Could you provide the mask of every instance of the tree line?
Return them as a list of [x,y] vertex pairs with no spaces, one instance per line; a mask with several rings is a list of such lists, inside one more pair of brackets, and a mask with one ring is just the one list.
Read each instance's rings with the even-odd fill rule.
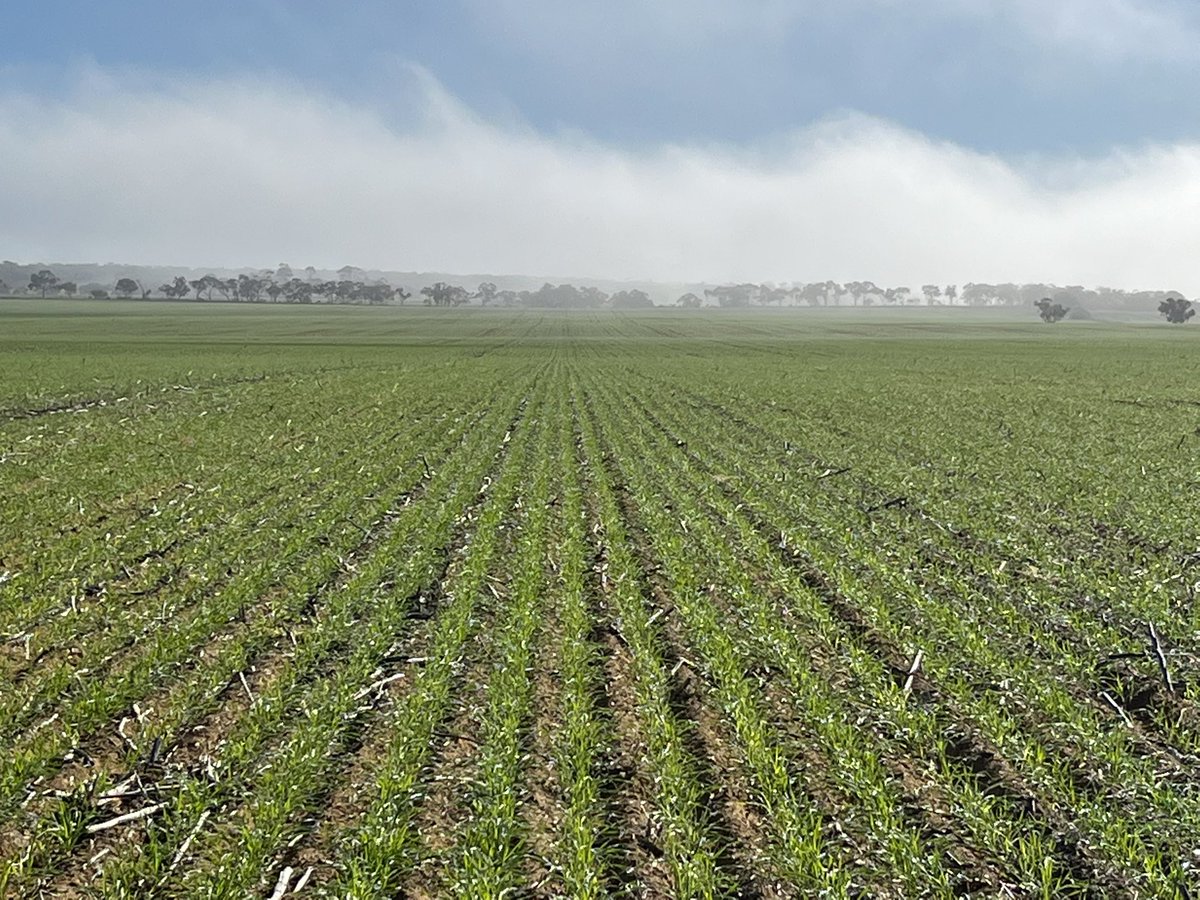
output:
[[[293,276],[281,280],[270,273],[259,275],[241,274],[235,277],[223,278],[210,274],[191,280],[181,275],[158,286],[148,285],[137,279],[126,277],[119,278],[111,289],[94,288],[86,292],[93,299],[107,299],[111,297],[149,299],[156,296],[179,300],[190,298],[207,301],[218,299],[227,301],[311,303],[320,298],[328,302],[380,304],[398,300],[402,303],[411,296],[406,290],[381,282],[371,283],[349,279],[321,281],[303,279]],[[41,296],[79,296],[77,283],[60,280],[50,269],[43,269],[30,276],[28,290]]]
[[[224,278],[209,273],[193,280],[182,275],[156,286],[130,277],[119,278],[111,288],[92,288],[84,295],[100,300],[113,297],[149,299],[156,297],[178,300],[245,302],[329,303],[404,304],[414,296],[403,287],[392,285],[383,280],[365,281],[350,277],[357,269],[350,266],[338,271],[339,279],[323,280],[311,276],[303,278],[294,275],[285,264],[277,270]],[[536,291],[501,290],[492,282],[482,282],[474,289],[439,281],[419,289],[418,295],[423,305],[439,307],[458,307],[477,300],[481,306],[525,306],[547,308],[647,308],[655,306],[647,293],[637,289],[623,290],[610,294],[593,287],[546,283]],[[45,298],[52,296],[78,297],[81,292],[76,282],[62,280],[48,267],[30,275],[27,291]],[[10,293],[10,288],[0,280],[0,294]]]
[[[1172,291],[1121,291],[1107,288],[1087,289],[1079,285],[1060,288],[1044,284],[1000,284],[968,283],[963,286],[924,284],[917,291],[905,286],[882,288],[870,281],[824,282],[783,284],[750,282],[702,288],[702,295],[688,291],[673,304],[684,309],[716,305],[724,308],[802,306],[816,307],[927,306],[1027,306],[1032,303],[1044,322],[1053,323],[1068,317],[1086,317],[1086,307],[1146,307],[1156,303],[1159,313],[1171,323],[1184,323],[1195,315],[1191,303]],[[83,292],[74,281],[62,280],[48,267],[31,273],[26,291],[41,296],[88,296],[95,299],[160,297],[177,300],[248,302],[404,305],[415,295],[382,279],[365,280],[361,269],[350,265],[338,270],[334,279],[321,279],[310,265],[299,278],[285,262],[276,269],[228,277],[207,274],[191,279],[181,275],[156,286],[125,275],[109,288],[90,286]],[[492,282],[482,282],[473,289],[442,281],[418,289],[416,302],[435,307],[457,307],[465,305],[575,309],[635,309],[655,306],[647,292],[632,288],[608,294],[596,287],[546,283],[536,290],[501,290]],[[13,291],[0,280],[0,296]]]

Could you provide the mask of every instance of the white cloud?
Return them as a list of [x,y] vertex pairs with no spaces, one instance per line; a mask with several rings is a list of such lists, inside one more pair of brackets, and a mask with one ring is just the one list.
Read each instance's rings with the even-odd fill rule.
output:
[[99,77],[65,100],[8,93],[0,104],[0,255],[20,259],[254,265],[355,265],[402,269],[690,280],[761,280],[868,279],[887,284],[981,281],[1044,281],[1200,291],[1194,248],[1200,244],[1200,146],[1149,147],[1095,160],[1062,159],[1015,164],[860,117],[844,116],[793,134],[787,141],[756,147],[667,145],[640,152],[486,123],[424,78],[426,116],[404,133],[387,128],[376,116],[283,84],[224,82],[145,91]]
[[961,14],[984,15],[994,21],[1011,22],[1021,29],[1031,41],[1054,48],[1065,48],[1091,56],[1099,63],[1124,62],[1135,56],[1150,60],[1195,58],[1200,52],[1200,26],[1195,5],[1177,0],[929,0],[934,4]]

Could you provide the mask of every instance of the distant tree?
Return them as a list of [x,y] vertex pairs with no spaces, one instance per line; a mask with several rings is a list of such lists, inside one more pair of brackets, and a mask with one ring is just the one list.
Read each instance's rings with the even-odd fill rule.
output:
[[988,284],[967,283],[963,286],[961,295],[965,305],[991,305],[1000,299],[994,287]]
[[1195,315],[1192,302],[1187,300],[1180,296],[1168,296],[1158,305],[1158,312],[1171,324],[1184,324]]
[[237,295],[244,301],[257,303],[266,284],[266,280],[254,275],[240,274],[237,278]]
[[127,277],[123,277],[118,280],[114,287],[114,292],[119,295],[125,298],[129,297],[138,290],[138,284],[134,279]]
[[312,299],[315,288],[315,286],[297,277],[292,277],[283,287],[283,291],[286,298],[289,302],[308,304],[312,303]]
[[361,284],[356,292],[356,298],[363,300],[372,305],[381,305],[391,299],[395,292],[391,286],[382,281],[372,284]]
[[291,280],[294,276],[291,267],[285,262],[279,264],[274,274],[274,277],[281,282],[286,282]]
[[870,281],[866,281],[862,283],[864,287],[863,306],[871,306],[879,303],[885,299],[885,291]]
[[[851,295],[852,305],[872,306],[885,296],[885,292],[871,281],[861,281],[849,282],[844,285],[845,291]],[[804,291],[799,295],[804,299]]]
[[759,292],[761,301],[764,305],[774,303],[778,306],[781,307],[784,300],[790,298],[794,295],[791,289],[778,286],[769,286],[763,285]]
[[594,286],[586,286],[578,290],[578,299],[579,303],[582,307],[589,308],[597,308],[601,307],[611,299],[605,292]]
[[829,289],[830,282],[824,282],[820,283],[809,283],[804,285],[799,292],[799,297],[813,307],[824,305],[828,305]]
[[[1027,302],[1025,298],[1027,291],[1025,287],[1012,283],[1002,283],[994,285],[987,286],[991,297],[989,304],[994,305],[1022,306]],[[1065,289],[1055,294],[1055,299],[1075,299],[1073,289]]]
[[1042,320],[1047,323],[1056,323],[1062,320],[1069,313],[1069,308],[1058,303],[1053,302],[1050,298],[1046,297],[1037,301],[1034,305],[1039,309],[1039,313]]
[[279,297],[284,291],[283,287],[272,280],[265,289],[272,302],[277,301]]
[[226,279],[216,279],[215,288],[222,296],[225,300],[236,300],[240,299],[237,279],[233,277]]
[[485,307],[495,300],[497,292],[497,286],[491,282],[481,282],[474,295],[479,298],[483,307]]
[[68,281],[69,282],[61,282],[57,287],[58,291],[66,296],[73,297],[77,294],[78,288],[77,283]]
[[45,298],[48,291],[58,284],[59,280],[49,269],[43,269],[30,276],[29,287],[30,290],[40,292],[41,297]]
[[394,297],[399,301],[399,305],[404,306],[406,300],[412,296],[410,292],[406,291],[403,287],[398,287],[394,289]]
[[361,283],[351,280],[340,280],[335,284],[334,293],[335,298],[342,302],[348,302],[356,297],[361,287]]
[[187,282],[191,288],[196,294],[196,299],[200,299],[203,292],[205,300],[211,301],[213,289],[216,289],[221,282],[217,277],[211,274],[207,274],[198,279]]
[[957,287],[951,283],[943,289],[943,293],[947,299],[948,303],[953,304],[958,295]]
[[11,289],[3,279],[0,279],[0,296],[6,296],[11,293]]
[[222,280],[213,274],[207,274],[201,279],[205,284],[205,295],[207,300],[211,300],[213,291],[222,284]]
[[311,265],[305,267],[304,271],[305,271],[306,280],[311,283],[316,281],[316,269]]
[[748,306],[758,292],[758,286],[746,283],[734,285],[723,285],[704,290],[704,296],[714,298],[720,307],[736,308]]
[[92,298],[97,300],[108,299],[110,295],[108,291],[104,289],[92,289],[89,293]]
[[611,299],[605,292],[593,286],[578,287],[571,284],[559,284],[545,283],[536,291],[523,291],[516,293],[509,291],[497,291],[496,301],[508,306],[519,302],[527,307],[565,309],[601,308]]
[[726,288],[723,286],[719,286],[714,288],[704,288],[704,296],[706,300],[709,299],[716,301],[717,305],[721,306],[725,305],[721,302],[721,298],[726,295]]
[[426,299],[424,304],[435,306],[458,306],[467,301],[469,294],[463,287],[439,281],[432,285],[422,288],[420,292]]
[[933,284],[925,284],[921,289],[926,301],[927,305],[933,305],[941,294],[940,286]]
[[565,309],[582,307],[586,302],[580,290],[572,284],[561,284],[557,285],[547,282],[542,285],[537,291],[529,293],[525,296],[524,304],[531,307]]
[[184,276],[180,275],[174,278],[172,282],[160,286],[159,291],[166,297],[172,299],[185,299],[191,290],[191,286],[188,281]]
[[337,270],[337,274],[341,280],[348,281],[352,281],[361,280],[364,273],[362,269],[358,267],[350,265],[346,265]]
[[703,299],[694,293],[689,292],[679,297],[676,301],[676,305],[685,308],[700,308],[703,304]]

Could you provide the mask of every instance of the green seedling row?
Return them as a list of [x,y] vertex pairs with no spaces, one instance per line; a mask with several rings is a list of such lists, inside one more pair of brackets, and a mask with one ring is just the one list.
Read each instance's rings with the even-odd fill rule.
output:
[[1200,894],[1200,469],[1200,358],[1191,329],[1097,321],[1046,326],[1002,310],[568,310],[270,307],[6,301],[0,315],[0,687],[0,895],[7,897],[831,897],[1187,898]]

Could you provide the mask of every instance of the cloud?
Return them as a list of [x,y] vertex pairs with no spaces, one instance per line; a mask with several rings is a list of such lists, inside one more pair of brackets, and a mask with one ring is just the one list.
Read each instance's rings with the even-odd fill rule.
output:
[[583,0],[568,5],[544,0],[458,0],[465,9],[462,30],[475,50],[446,66],[441,52],[410,51],[476,107],[493,109],[492,90],[501,93],[544,129],[568,122],[615,141],[687,140],[696,135],[731,140],[776,133],[810,122],[834,109],[853,108],[978,148],[1008,152],[1069,147],[1101,153],[1115,144],[1147,136],[1166,141],[1196,135],[1200,101],[1191,86],[1200,51],[1200,5],[1191,0],[846,0],[836,3],[795,0]]
[[100,72],[65,99],[9,92],[0,102],[0,255],[31,261],[108,261],[210,265],[344,265],[417,270],[717,281],[859,279],[914,286],[924,282],[1039,281],[1200,291],[1193,250],[1200,240],[1200,145],[1137,147],[1094,160],[1063,158],[1009,162],[855,114],[844,114],[763,145],[665,144],[633,151],[584,138],[491,124],[459,103],[426,74],[417,78],[421,115],[399,131],[374,114],[284,83],[236,80],[140,89]]
[[575,55],[585,48],[617,46],[697,49],[699,44],[714,53],[739,41],[774,42],[792,34],[801,35],[815,24],[858,19],[863,15],[892,18],[893,31],[902,31],[948,19],[967,19],[984,29],[1014,28],[1030,43],[1095,55],[1099,63],[1114,63],[1134,54],[1190,58],[1200,55],[1200,14],[1193,0],[929,0],[845,0],[835,6],[812,0],[584,0],[566,7],[551,0],[463,0],[473,16],[487,27],[540,52],[552,52],[556,45]]
[[1194,5],[1189,8],[1175,2],[1148,2],[1144,0],[1059,0],[1055,3],[1046,3],[1041,0],[1020,0],[1016,10],[1029,31],[1053,43],[1074,44],[1087,51],[1102,54],[1110,59],[1137,56],[1152,58],[1195,59],[1200,52],[1200,30]]

